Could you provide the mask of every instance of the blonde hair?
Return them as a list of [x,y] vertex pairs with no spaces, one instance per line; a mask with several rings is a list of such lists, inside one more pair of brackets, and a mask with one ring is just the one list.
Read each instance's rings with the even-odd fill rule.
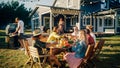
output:
[[86,33],[84,30],[80,30],[79,35],[79,40],[81,40],[85,41],[86,45],[87,44],[87,40]]

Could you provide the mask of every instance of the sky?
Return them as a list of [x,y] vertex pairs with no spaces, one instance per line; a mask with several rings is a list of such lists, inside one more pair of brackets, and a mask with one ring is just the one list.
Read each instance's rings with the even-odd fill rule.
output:
[[[35,8],[35,4],[38,4],[47,5],[51,6],[55,0],[40,0],[40,2],[35,2],[37,3],[31,2],[27,2],[25,3],[25,7],[28,8],[34,9]],[[11,1],[13,0],[0,0],[0,4],[2,2],[6,2]],[[18,0],[14,0],[12,1],[16,1]]]
[[[30,8],[33,9],[35,8],[35,4],[34,3],[30,3],[26,2],[25,5],[26,8]],[[5,2],[5,3],[9,1],[13,1],[11,0],[0,0],[0,4],[1,2]],[[13,0],[15,1],[17,0]]]

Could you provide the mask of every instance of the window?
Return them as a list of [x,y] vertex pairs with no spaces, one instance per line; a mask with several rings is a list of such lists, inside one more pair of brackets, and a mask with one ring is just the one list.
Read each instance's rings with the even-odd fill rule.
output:
[[108,8],[107,1],[108,0],[101,0],[102,4],[101,2],[101,9],[107,9]]
[[33,21],[35,29],[38,28],[39,28],[40,25],[38,24],[40,23],[38,18],[34,19]]
[[102,18],[99,18],[99,27],[102,27]]
[[73,17],[75,18],[72,18],[71,26],[75,26],[78,21],[77,17]]
[[113,18],[109,17],[105,18],[104,26],[113,26]]
[[84,18],[83,19],[83,26],[90,25],[90,17],[86,17]]
[[49,27],[50,23],[50,17],[44,17],[44,26]]
[[120,26],[120,15],[118,18],[118,26]]
[[87,18],[83,18],[82,21],[84,27],[86,25],[85,20]]
[[90,25],[90,18],[87,18],[87,20],[86,25]]

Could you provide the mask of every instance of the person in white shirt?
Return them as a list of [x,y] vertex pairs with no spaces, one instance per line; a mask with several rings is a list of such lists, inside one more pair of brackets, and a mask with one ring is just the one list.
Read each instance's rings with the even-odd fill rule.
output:
[[70,35],[75,39],[77,39],[79,36],[79,30],[77,26],[75,26],[74,28],[74,32]]
[[89,29],[90,30],[90,34],[93,38],[95,43],[96,43],[96,37],[92,30],[93,30],[93,26],[89,25],[88,26],[87,24],[86,29]]
[[74,32],[70,35],[76,36],[79,36],[79,31],[77,26],[75,26],[74,28]]
[[18,25],[17,26],[16,32],[15,30],[14,34],[18,33],[18,41],[19,41],[21,46],[21,50],[24,50],[24,46],[23,42],[24,36],[24,22],[17,17],[16,16],[15,21]]

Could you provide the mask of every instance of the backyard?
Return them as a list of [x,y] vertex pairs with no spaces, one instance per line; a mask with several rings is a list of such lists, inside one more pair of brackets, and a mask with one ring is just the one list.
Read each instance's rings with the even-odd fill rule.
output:
[[[101,52],[99,56],[100,61],[96,61],[95,64],[96,62],[96,68],[120,68],[120,60],[119,62],[120,56],[120,35],[113,35],[115,36],[105,37],[100,37],[104,39],[105,39],[105,43]],[[28,58],[29,57],[25,55],[24,52],[25,51],[21,51],[16,49],[12,49],[8,48],[6,43],[5,42],[5,35],[4,37],[5,33],[4,30],[0,30],[0,68],[23,68],[25,63]],[[100,38],[97,38],[98,41]]]

